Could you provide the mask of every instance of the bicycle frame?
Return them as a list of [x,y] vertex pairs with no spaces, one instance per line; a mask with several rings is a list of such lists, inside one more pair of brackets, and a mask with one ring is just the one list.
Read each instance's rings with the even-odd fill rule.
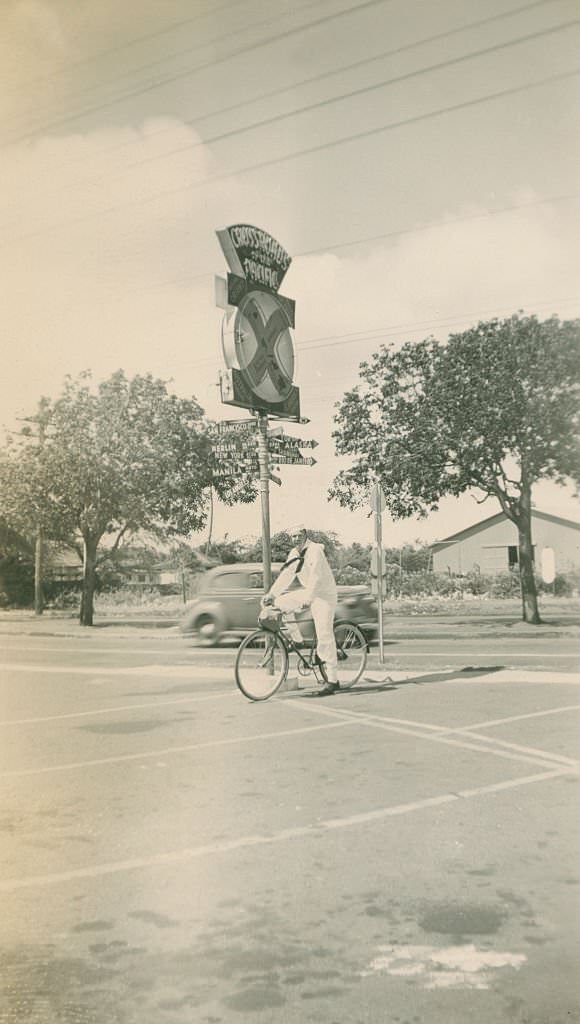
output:
[[[315,635],[310,641],[301,641],[309,645],[307,652],[311,656],[308,658],[304,656],[297,643],[290,634],[287,626],[283,619],[283,624],[277,635],[279,636],[286,649],[287,654],[295,653],[304,668],[310,672],[314,672],[315,676],[319,681],[319,667],[314,660],[316,651],[317,640]],[[323,676],[322,682],[326,682]]]

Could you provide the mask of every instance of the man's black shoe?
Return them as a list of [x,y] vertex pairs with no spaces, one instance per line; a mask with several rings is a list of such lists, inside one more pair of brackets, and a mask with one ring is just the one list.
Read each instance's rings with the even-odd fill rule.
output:
[[340,687],[338,683],[328,682],[324,688],[318,692],[318,696],[321,697],[328,696],[334,694],[339,691]]

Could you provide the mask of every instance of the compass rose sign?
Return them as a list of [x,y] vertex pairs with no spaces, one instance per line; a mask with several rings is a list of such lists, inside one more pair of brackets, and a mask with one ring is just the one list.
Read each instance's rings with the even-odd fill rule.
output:
[[222,399],[225,403],[288,418],[299,418],[299,393],[293,382],[295,367],[293,335],[295,301],[279,294],[278,289],[292,259],[277,241],[263,230],[240,223],[216,233],[229,266],[224,300],[225,312],[222,328],[222,346],[227,372],[222,378]]

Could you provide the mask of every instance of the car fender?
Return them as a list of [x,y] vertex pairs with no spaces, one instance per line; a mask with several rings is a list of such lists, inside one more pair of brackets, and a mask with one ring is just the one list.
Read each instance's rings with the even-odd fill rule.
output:
[[195,630],[197,621],[204,615],[211,615],[215,620],[218,626],[219,632],[223,632],[226,627],[226,621],[222,606],[220,602],[215,600],[208,600],[201,602],[197,602],[194,607],[190,608],[187,612],[182,621],[182,628],[185,630]]

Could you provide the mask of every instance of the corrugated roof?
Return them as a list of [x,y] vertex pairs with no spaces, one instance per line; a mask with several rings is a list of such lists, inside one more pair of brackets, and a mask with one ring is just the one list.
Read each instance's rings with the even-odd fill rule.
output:
[[[491,526],[508,519],[503,510],[474,524],[431,545],[431,550],[436,551],[441,550],[446,547],[463,540],[491,527]],[[580,523],[532,508],[532,518],[540,519],[568,527],[580,531]]]

